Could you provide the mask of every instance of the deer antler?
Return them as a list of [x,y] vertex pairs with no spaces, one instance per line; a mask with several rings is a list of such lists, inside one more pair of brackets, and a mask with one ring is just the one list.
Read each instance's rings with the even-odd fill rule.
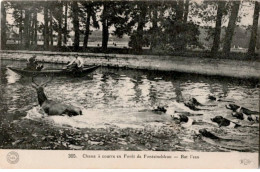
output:
[[36,76],[32,76],[32,83],[36,85],[36,86],[40,86],[34,81],[34,77]]
[[32,78],[32,83],[35,84],[31,86],[36,87],[34,86],[40,87],[44,87],[49,83],[52,81],[53,77],[49,78],[46,82],[39,84],[36,83],[34,79],[35,77],[34,75]]
[[53,77],[50,78],[44,83],[40,85],[44,87],[47,86],[47,84],[51,82],[53,79]]

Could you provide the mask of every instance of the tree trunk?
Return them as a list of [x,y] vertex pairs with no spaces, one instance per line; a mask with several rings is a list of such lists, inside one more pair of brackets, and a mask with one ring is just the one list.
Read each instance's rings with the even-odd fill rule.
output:
[[64,25],[64,31],[63,35],[64,33],[63,37],[64,35],[64,40],[63,41],[66,46],[67,42],[67,15],[68,11],[67,13],[68,9],[68,2],[64,2],[65,4],[65,10]]
[[77,51],[78,51],[79,47],[79,40],[80,42],[79,38],[80,34],[79,28],[79,24],[78,13],[79,12],[78,3],[74,1],[72,3],[72,11],[73,21],[74,33],[75,31],[74,38],[74,50]]
[[230,15],[228,26],[226,32],[224,44],[223,49],[223,53],[225,56],[229,56],[230,51],[231,47],[232,40],[234,32],[236,26],[236,22],[239,10],[240,2],[241,1],[233,1],[233,3],[231,11],[231,17]]
[[29,31],[30,19],[29,15],[30,17],[30,13],[28,9],[25,9],[25,14],[24,29],[24,35],[25,39],[24,39],[25,41],[24,48],[27,49],[29,48],[30,38],[30,34],[29,34],[30,32]]
[[23,12],[24,11],[20,10],[21,15],[20,20],[19,27],[19,31],[20,45],[24,44],[23,43],[23,28],[22,30],[23,26],[22,20],[23,18]]
[[89,7],[87,10],[87,14],[86,27],[84,41],[84,45],[83,46],[85,50],[88,46],[88,42],[90,29],[90,17],[91,13]]
[[49,32],[50,39],[50,43],[52,47],[53,45],[53,19],[52,10],[49,10],[50,16],[50,20],[49,18],[50,22],[50,27],[49,25],[50,29],[50,34]]
[[256,1],[255,2],[255,6],[253,18],[253,24],[252,28],[250,41],[248,51],[248,55],[250,56],[254,56],[255,52],[256,45],[257,35],[258,22],[260,9],[260,3]]
[[133,48],[134,50],[135,51],[139,53],[142,51],[142,48],[144,44],[143,36],[144,32],[143,34],[143,29],[145,25],[145,19],[147,11],[146,5],[142,4],[140,6],[140,12],[138,24],[137,28],[136,43]]
[[184,4],[183,0],[179,0],[178,3],[176,10],[176,18],[178,21],[182,21],[183,19],[184,8]]
[[107,8],[108,8],[106,4],[107,3],[104,3],[103,10],[102,25],[102,48],[104,52],[105,50],[106,52],[108,43],[109,35],[108,25],[107,18]]
[[37,32],[38,28],[37,21],[37,12],[35,9],[34,16],[34,44],[37,45]]
[[34,21],[35,23],[34,17],[34,13],[31,13],[30,19],[31,23],[30,28],[30,45],[33,45],[34,41],[34,24],[35,26]]
[[59,3],[59,9],[58,24],[58,39],[57,44],[58,48],[61,48],[62,40],[62,18],[63,10],[62,6],[63,8],[62,3],[63,2]]
[[44,7],[44,46],[45,50],[48,50],[49,48],[49,33],[48,20],[49,22],[48,15],[48,9],[46,4]]
[[[184,5],[182,6],[184,6],[183,11],[184,11],[183,18],[183,23],[186,24],[188,20],[189,8],[189,0],[186,0]],[[185,40],[182,44],[182,45],[180,49],[181,50],[185,50],[187,46],[187,41]]]
[[108,49],[107,48],[109,37],[109,33],[107,23],[107,19],[105,19],[102,23],[102,28],[103,26],[102,33],[102,48],[104,51]]
[[220,43],[221,30],[222,22],[223,13],[225,5],[225,2],[221,1],[220,1],[216,4],[218,5],[217,14],[216,23],[214,35],[213,45],[211,49],[211,53],[214,57],[218,52]]
[[152,21],[152,32],[151,43],[150,50],[153,50],[154,47],[156,47],[157,43],[158,40],[156,38],[158,37],[156,36],[158,33],[158,10],[155,5],[154,7],[153,5],[152,14],[153,12]]
[[2,3],[1,6],[1,50],[5,49],[6,45],[7,38],[6,31],[6,10],[4,4],[6,2],[0,2]]
[[189,10],[189,0],[186,0],[185,5],[184,14],[184,18],[183,19],[185,23],[187,23]]

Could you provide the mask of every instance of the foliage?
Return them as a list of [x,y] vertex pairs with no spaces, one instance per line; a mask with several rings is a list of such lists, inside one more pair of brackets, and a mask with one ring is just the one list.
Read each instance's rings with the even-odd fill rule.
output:
[[[110,33],[120,38],[125,35],[129,36],[130,40],[128,44],[134,52],[140,53],[143,47],[149,47],[152,52],[157,53],[177,51],[183,51],[187,48],[191,48],[198,47],[203,48],[199,40],[200,30],[201,25],[207,30],[207,40],[210,41],[217,35],[224,35],[215,31],[215,26],[217,19],[218,1],[193,1],[185,0],[163,1],[93,1],[51,1],[47,3],[39,1],[5,1],[7,10],[12,8],[12,16],[14,20],[12,27],[18,28],[19,32],[19,38],[21,43],[29,42],[33,42],[39,33],[44,34],[51,38],[58,36],[60,44],[62,35],[64,40],[72,33],[76,33],[77,37],[74,41],[74,45],[78,45],[82,40],[80,36],[84,34],[84,48],[87,47],[88,37],[94,29],[102,29],[102,47],[104,42],[105,51],[107,46]],[[223,15],[220,17],[222,21],[222,27],[219,32],[224,32],[224,23],[230,20],[231,13],[232,1],[222,1],[226,4],[223,9]],[[236,18],[236,26],[241,20],[241,18],[247,16],[248,12],[243,11],[243,6],[252,5],[254,2],[241,2],[238,16]],[[40,14],[43,15],[45,6],[48,12],[46,21],[35,21],[34,15]],[[30,40],[25,39],[25,34],[34,35]],[[65,6],[68,6],[69,15],[65,15]],[[67,30],[65,25],[75,25],[71,29]],[[47,20],[51,24],[50,28],[46,27]],[[250,33],[252,29],[248,26]],[[67,24],[65,21],[72,22]],[[24,30],[29,29],[28,33]],[[50,29],[50,32],[44,30]],[[221,43],[221,40],[215,42]],[[24,17],[26,12],[27,18]]]

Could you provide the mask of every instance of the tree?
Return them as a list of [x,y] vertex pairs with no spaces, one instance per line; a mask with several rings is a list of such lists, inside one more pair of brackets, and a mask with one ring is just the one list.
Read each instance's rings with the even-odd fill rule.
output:
[[34,44],[37,45],[37,36],[38,26],[37,22],[38,24],[37,17],[37,12],[35,9],[34,14]]
[[21,45],[26,49],[28,49],[31,41],[32,39],[31,35],[32,33],[32,12],[34,8],[33,4],[35,3],[31,2],[22,2],[16,1],[18,2],[13,1],[15,2],[10,2],[10,8],[14,9],[12,15],[14,19],[14,23],[13,26],[15,26],[19,28],[20,45]]
[[79,38],[80,36],[79,23],[79,13],[78,15],[79,11],[78,2],[74,1],[73,0],[71,7],[72,7],[71,11],[72,9],[72,18],[74,30],[74,51],[77,51],[79,48],[79,40],[80,42]]
[[85,35],[84,39],[83,48],[86,49],[88,45],[88,40],[90,32],[90,20],[92,11],[91,13],[91,8],[89,5],[87,8],[87,17],[86,22],[85,26],[86,24],[85,28],[86,26],[85,31]]
[[158,19],[159,7],[158,9],[159,4],[154,2],[154,3],[149,6],[150,12],[150,20],[152,24],[152,26],[148,32],[150,37],[150,42],[151,42],[150,46],[150,50],[154,50],[152,49],[157,46],[158,40],[157,42],[158,38],[157,37],[159,30],[158,21],[160,20]]
[[[145,41],[143,36],[144,34],[144,28],[147,21],[146,14],[147,16],[147,5],[144,3],[138,3],[137,6],[138,10],[137,10],[139,14],[137,14],[138,16],[137,29],[135,33],[134,31],[134,35],[133,33],[130,38],[132,42],[132,45],[130,41],[130,44],[135,52],[141,52],[142,50],[143,45],[145,45]],[[138,11],[139,10],[141,11]]]
[[[147,31],[144,30],[145,26],[148,21],[148,16],[151,15],[149,9],[149,2],[140,1],[138,2],[131,2],[118,4],[116,9],[117,13],[113,19],[114,23],[114,25],[116,29],[114,33],[116,36],[121,37],[125,34],[129,35],[130,37],[129,45],[135,52],[139,53],[141,52],[144,45],[148,45],[148,38]],[[123,10],[120,9],[125,9]]]
[[50,44],[52,47],[53,45],[53,14],[52,10],[53,10],[52,7],[49,11],[49,15],[50,13],[49,18],[50,23],[48,24],[50,24],[49,27],[50,31],[49,29]]
[[[180,1],[172,1],[167,3],[161,2],[132,2],[128,3],[129,7],[125,9],[124,13],[126,13],[126,20],[119,25],[120,24],[115,24],[116,28],[115,34],[120,36],[124,34],[129,34],[130,38],[129,46],[132,47],[135,52],[139,53],[142,51],[142,47],[145,46],[150,45],[150,49],[154,51],[155,53],[176,50],[180,50],[184,49],[187,45],[191,45],[200,46],[198,37],[199,33],[198,26],[191,22],[187,22],[184,16],[187,18],[188,14],[187,11],[184,12],[178,8],[184,9],[184,3]],[[186,1],[185,5],[185,9],[188,10],[189,1]],[[146,27],[149,25],[151,27]],[[126,21],[126,25],[124,22]]]
[[161,36],[160,40],[161,44],[156,48],[158,52],[184,51],[185,50],[187,46],[198,47],[202,46],[199,42],[199,26],[191,21],[188,22],[187,18],[188,18],[190,2],[186,0],[185,4],[182,2],[178,1],[174,1],[169,4],[164,6],[166,7],[165,12],[169,14],[165,16],[164,15],[160,22],[161,28]]
[[[103,6],[103,10],[101,16],[100,15],[102,26],[102,47],[103,51],[106,51],[108,43],[109,37],[109,28],[114,24],[116,31],[113,33],[119,37],[121,37],[125,32],[125,30],[128,30],[127,26],[125,25],[128,18],[126,17],[129,15],[125,14],[129,12],[129,4],[132,2],[114,1],[104,1],[102,2]],[[126,28],[121,30],[121,29],[124,24],[125,27]]]
[[178,21],[171,19],[173,18],[166,18],[166,21],[162,23],[163,29],[162,35],[163,35],[162,39],[164,47],[166,48],[165,51],[183,51],[186,47],[183,46],[201,47],[201,45],[199,41],[199,36],[200,32],[199,30],[199,26],[191,22],[184,23],[182,22],[176,22]]
[[[87,16],[86,15],[85,26],[85,30],[84,34],[85,34],[84,38],[83,47],[85,50],[88,46],[88,42],[89,36],[91,33],[90,28],[91,24],[94,28],[99,28],[99,26],[96,16],[97,11],[99,11],[99,3],[95,2],[82,2],[82,4],[84,8],[84,12],[85,12]],[[91,22],[91,18],[92,20],[92,25]]]
[[6,19],[6,2],[2,1],[1,4],[2,2],[1,7],[1,48],[2,50],[5,49],[7,39],[6,30],[7,32]]
[[29,31],[30,37],[30,41],[31,45],[33,45],[37,46],[37,39],[38,31],[40,31],[38,25],[39,23],[37,19],[38,13],[40,13],[42,11],[42,7],[43,7],[41,3],[42,2],[29,2],[31,3],[27,5],[30,7],[30,14],[29,19],[30,19],[29,23],[30,23]]
[[251,34],[249,46],[248,51],[248,55],[250,56],[254,56],[255,52],[256,45],[257,35],[258,23],[260,8],[260,3],[256,1],[255,2],[255,6],[253,18],[253,24]]
[[24,37],[25,43],[24,45],[27,50],[29,48],[30,40],[30,33],[29,35],[30,31],[29,25],[30,17],[30,11],[26,6],[25,9],[25,14],[24,29]]
[[[121,37],[125,34],[130,36],[129,46],[137,53],[141,52],[143,46],[150,46],[151,51],[155,47],[156,47],[159,42],[160,45],[160,39],[162,35],[157,33],[161,33],[161,27],[160,23],[163,19],[163,15],[166,10],[166,5],[162,2],[156,1],[158,2],[146,2],[140,1],[142,2],[131,2],[125,3],[120,5],[121,9],[125,9],[121,12],[118,12],[119,16],[113,20],[117,21],[114,24],[115,28],[114,35]],[[146,24],[151,24],[151,27],[146,27]]]
[[62,3],[61,1],[58,5],[58,24],[59,22],[58,26],[59,24],[58,33],[58,43],[57,44],[59,48],[61,47],[62,35],[61,36],[62,32],[62,13],[63,13],[62,9],[63,5],[62,7]]
[[216,24],[215,28],[214,35],[213,45],[211,50],[211,54],[214,56],[216,55],[219,49],[220,41],[221,32],[222,20],[224,10],[225,6],[225,2],[223,1],[218,1],[217,4],[218,4],[217,11]]
[[[187,24],[189,11],[189,0],[186,0],[184,6],[184,12],[183,16],[184,14],[183,19],[183,23],[186,24]],[[185,50],[187,45],[185,41],[183,45],[183,46]]]
[[165,42],[162,37],[164,37],[160,34],[157,33],[163,33],[163,29],[162,24],[164,20],[165,22],[165,18],[164,14],[170,11],[170,7],[174,4],[176,4],[176,1],[171,3],[167,2],[154,1],[154,2],[148,4],[148,14],[147,23],[151,23],[152,24],[151,27],[147,28],[145,31],[144,40],[144,44],[150,45],[150,50],[151,50],[155,53],[157,53],[162,50],[161,48],[162,42]]
[[23,10],[20,9],[19,12],[20,10],[20,14],[19,21],[20,19],[19,24],[19,31],[20,43],[22,46],[23,40],[23,21],[24,23],[23,19],[24,21],[23,16]]
[[[130,20],[128,23],[128,28],[131,28],[131,31],[129,32],[130,38],[129,45],[134,51],[135,52],[139,53],[142,51],[142,47],[145,45],[148,45],[148,40],[146,32],[144,30],[145,25],[148,21],[148,3],[144,2],[135,2],[131,4],[130,5]],[[133,29],[136,27],[136,30]]]
[[234,1],[231,8],[231,14],[229,20],[228,26],[226,32],[223,48],[223,53],[225,56],[229,56],[230,51],[231,47],[232,39],[233,37],[236,24],[236,22],[239,10],[240,2],[241,1]]
[[109,33],[108,29],[109,27],[108,22],[109,8],[108,10],[109,6],[109,3],[105,2],[103,4],[103,10],[102,17],[101,22],[102,20],[102,49],[105,50],[107,49],[108,41],[109,37]]
[[[48,22],[45,23],[48,23],[48,29],[49,27],[48,34],[49,32],[48,36],[50,43],[51,46],[55,45],[54,44],[54,37],[56,37],[56,33],[58,33],[57,41],[57,45],[60,49],[62,41],[62,31],[63,33],[62,26],[62,19],[63,13],[62,6],[63,8],[62,2],[56,1],[57,2],[52,1],[54,2],[48,2],[48,12],[45,12],[49,15],[46,15],[46,18],[48,18]],[[44,30],[45,32],[45,29]]]
[[34,16],[34,10],[32,10],[32,12],[30,16],[30,22],[31,20],[30,24],[30,28],[29,26],[30,30],[30,45],[33,45],[34,41],[34,24],[35,26],[34,21],[35,23]]
[[[184,15],[183,17],[184,11],[184,0],[177,0],[177,8],[175,9],[176,13],[176,17],[175,15],[177,21],[183,21],[183,19]],[[174,5],[175,7],[175,2]]]
[[45,2],[44,7],[44,35],[43,33],[44,37],[44,49],[47,50],[49,49],[49,23],[48,25],[49,21],[48,10],[49,12],[48,7],[48,2]]
[[23,24],[24,20],[23,15],[22,2],[10,2],[10,8],[14,9],[13,10],[12,16],[14,19],[14,21],[13,26],[19,28],[19,44],[22,45],[23,41],[23,32],[24,28]]
[[[50,26],[50,28],[52,28],[55,33],[57,33],[58,33],[57,38],[57,47],[60,48],[61,48],[62,42],[62,34],[64,31],[62,27],[63,23],[63,3],[65,2],[61,2],[58,1],[54,2],[50,2],[52,3],[52,7],[50,9],[52,15],[49,17],[52,18],[52,24],[51,22],[52,27]],[[56,34],[54,36],[56,37]]]
[[184,15],[183,19],[185,23],[187,23],[189,11],[189,1],[191,0],[186,0],[185,4]]
[[[196,42],[197,42],[197,38],[196,34],[199,34],[198,27],[191,22],[188,22],[189,7],[190,3],[189,0],[184,1],[180,0],[179,1],[173,2],[171,3],[169,8],[171,11],[170,16],[165,20],[167,21],[162,23],[164,23],[165,30],[168,32],[164,33],[169,37],[164,39],[167,41],[165,42],[169,42],[170,47],[176,51],[181,51],[185,50],[187,46],[189,41]],[[191,36],[192,34],[194,37],[193,39]],[[173,42],[171,44],[171,41],[175,41]]]
[[64,30],[63,34],[64,38],[63,40],[65,45],[67,44],[67,25],[68,11],[68,2],[66,1],[64,1],[65,6],[65,10],[64,23]]

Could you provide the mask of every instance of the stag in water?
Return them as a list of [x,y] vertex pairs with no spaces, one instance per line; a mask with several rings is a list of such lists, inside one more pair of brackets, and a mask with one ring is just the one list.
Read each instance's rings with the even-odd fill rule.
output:
[[50,99],[49,101],[44,92],[44,88],[50,81],[51,83],[52,78],[48,80],[47,81],[47,82],[41,84],[37,84],[34,80],[34,77],[32,77],[32,87],[36,89],[39,104],[47,115],[64,115],[73,116],[82,115],[82,113],[81,109],[72,105],[61,103],[51,100]]

